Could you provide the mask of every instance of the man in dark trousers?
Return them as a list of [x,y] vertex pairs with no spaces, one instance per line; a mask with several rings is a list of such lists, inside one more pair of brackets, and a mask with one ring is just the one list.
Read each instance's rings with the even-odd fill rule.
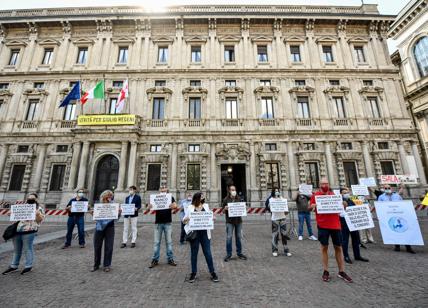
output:
[[141,197],[137,194],[137,190],[136,186],[129,186],[129,195],[126,197],[125,202],[127,204],[135,204],[135,211],[133,215],[124,215],[124,221],[123,238],[121,248],[125,248],[127,244],[128,238],[129,229],[129,225],[131,225],[131,248],[135,248],[136,244],[137,234],[137,227],[138,213],[141,208]]
[[80,248],[85,248],[85,237],[84,222],[84,218],[85,212],[71,212],[72,207],[72,203],[76,201],[89,201],[85,196],[85,190],[82,188],[77,191],[76,197],[71,199],[66,206],[66,210],[68,213],[67,229],[66,240],[62,249],[66,249],[66,248],[70,247],[71,243],[74,226],[77,225],[79,242]]

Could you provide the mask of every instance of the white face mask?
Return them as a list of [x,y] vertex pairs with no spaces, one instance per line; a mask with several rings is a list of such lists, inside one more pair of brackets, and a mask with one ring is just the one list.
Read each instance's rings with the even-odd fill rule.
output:
[[276,197],[280,197],[280,192],[276,191],[275,194]]
[[188,196],[190,197],[187,197],[188,202],[189,201],[192,201],[192,197]]
[[82,192],[80,192],[77,194],[79,198],[80,198],[84,197],[84,193]]
[[235,197],[237,195],[236,191],[231,191],[230,193],[232,197]]

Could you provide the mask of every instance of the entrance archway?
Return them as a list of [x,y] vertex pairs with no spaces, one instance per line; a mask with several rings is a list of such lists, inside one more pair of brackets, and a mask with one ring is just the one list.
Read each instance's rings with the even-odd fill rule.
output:
[[238,195],[242,196],[243,200],[247,200],[246,191],[246,174],[245,170],[246,166],[245,164],[221,164],[221,186],[222,200],[227,196],[227,190],[229,185],[235,185]]
[[99,199],[100,194],[105,190],[109,189],[112,190],[117,188],[118,177],[119,167],[119,161],[115,156],[111,155],[106,155],[100,159],[96,167],[96,171],[94,193],[94,201]]

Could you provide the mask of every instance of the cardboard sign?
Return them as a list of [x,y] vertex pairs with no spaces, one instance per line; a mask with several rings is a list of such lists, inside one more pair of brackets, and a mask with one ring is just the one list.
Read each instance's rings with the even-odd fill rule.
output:
[[134,215],[135,213],[135,204],[121,204],[120,206],[122,210],[122,215]]
[[380,183],[383,184],[418,184],[417,177],[414,175],[381,175],[380,178]]
[[213,211],[202,211],[198,212],[194,211],[189,213],[189,217],[190,219],[188,225],[189,225],[188,229],[189,231],[202,230],[210,230],[214,229],[213,215]]
[[320,214],[327,214],[340,213],[344,211],[342,196],[340,195],[321,195],[319,196],[315,196],[317,213]]
[[88,201],[73,201],[71,205],[71,212],[87,212],[88,210]]
[[370,195],[369,190],[368,192],[368,187],[365,185],[351,185],[352,191],[353,194],[359,196],[366,196]]
[[371,213],[369,205],[365,204],[367,205],[351,206],[347,207],[345,211],[345,219],[348,227],[350,231],[362,230],[365,229],[374,228],[374,224]]
[[159,194],[154,194],[150,195],[150,203],[153,207],[151,208],[154,210],[164,210],[169,209],[172,202],[172,195],[169,193],[163,193]]
[[359,184],[361,185],[365,185],[369,187],[375,187],[377,186],[376,181],[374,177],[370,177],[366,178],[359,178]]
[[11,210],[10,221],[22,221],[27,220],[31,221],[35,220],[36,214],[36,204],[13,204],[15,205],[11,205]]
[[376,201],[375,203],[376,211],[384,244],[411,245],[424,245],[424,244],[417,217],[412,201],[408,200],[404,201],[388,201],[382,202]]
[[119,205],[118,203],[96,203],[94,205],[93,220],[97,220],[110,219],[108,220],[114,219],[118,219]]
[[308,196],[312,195],[313,187],[313,185],[304,184],[300,184],[299,187],[299,193],[304,195],[308,195]]
[[272,198],[269,201],[270,212],[288,212],[288,203],[287,199],[276,199]]
[[227,203],[228,209],[228,216],[231,217],[240,217],[247,216],[246,202],[234,202],[232,203]]

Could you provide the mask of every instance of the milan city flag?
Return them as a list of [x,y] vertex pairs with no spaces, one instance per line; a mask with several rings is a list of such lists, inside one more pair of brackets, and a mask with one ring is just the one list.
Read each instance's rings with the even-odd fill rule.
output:
[[125,80],[123,84],[123,86],[119,94],[117,102],[115,108],[116,106],[116,111],[117,113],[121,113],[125,105],[125,101],[128,96],[128,80]]
[[80,100],[82,105],[86,103],[89,99],[104,99],[104,81],[101,81],[97,83],[96,86],[91,89],[83,94]]
[[69,93],[64,99],[61,103],[59,107],[66,107],[71,101],[76,100],[80,100],[81,98],[80,85],[80,81],[78,81],[73,87]]

